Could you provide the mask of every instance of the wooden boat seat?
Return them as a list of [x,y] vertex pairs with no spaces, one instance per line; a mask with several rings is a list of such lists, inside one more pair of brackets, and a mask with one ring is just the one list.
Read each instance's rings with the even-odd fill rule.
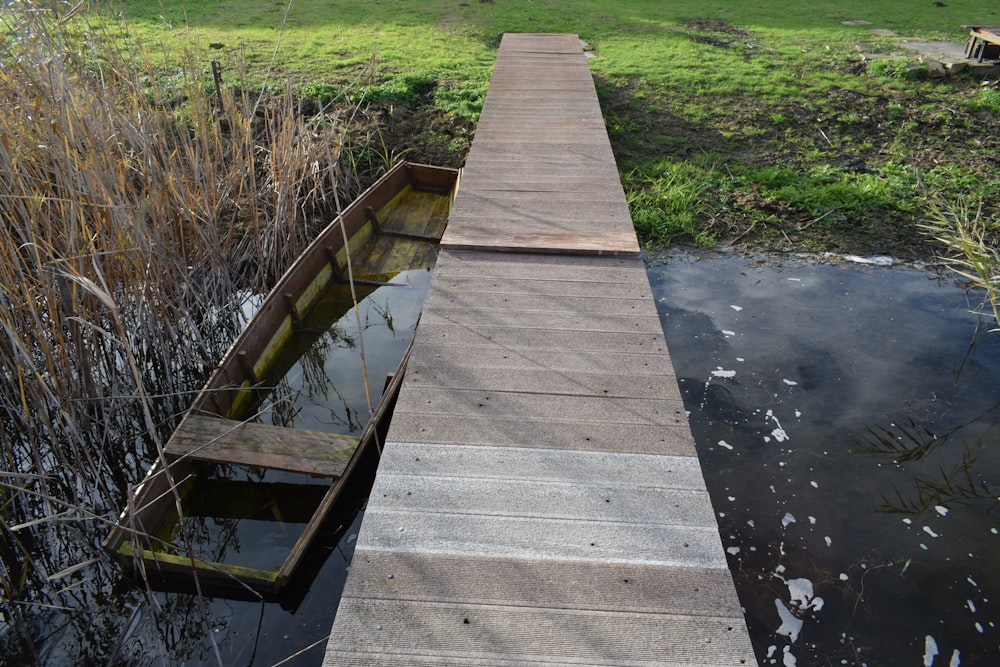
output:
[[171,460],[183,457],[222,464],[237,464],[302,473],[318,477],[340,478],[359,444],[359,439],[355,437],[228,420],[189,413],[167,443],[165,452]]

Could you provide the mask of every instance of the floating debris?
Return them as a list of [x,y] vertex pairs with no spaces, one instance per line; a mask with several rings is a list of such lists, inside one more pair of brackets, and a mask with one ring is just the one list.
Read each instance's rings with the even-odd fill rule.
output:
[[939,653],[938,646],[935,639],[930,635],[925,636],[925,648],[923,656],[923,661],[924,667],[932,667],[935,658]]

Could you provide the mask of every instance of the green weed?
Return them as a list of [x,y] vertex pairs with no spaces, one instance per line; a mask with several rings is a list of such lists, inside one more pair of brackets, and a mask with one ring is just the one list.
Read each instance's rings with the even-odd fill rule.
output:
[[972,95],[965,100],[965,106],[971,110],[976,111],[983,111],[995,113],[1000,113],[1000,89],[994,88],[985,88]]
[[637,232],[644,243],[655,245],[667,245],[680,238],[689,238],[702,245],[711,246],[715,241],[714,236],[704,229],[701,218],[709,206],[709,194],[718,186],[718,176],[713,171],[688,164],[680,164],[663,161],[643,170],[638,170],[627,175],[624,180],[629,205]]

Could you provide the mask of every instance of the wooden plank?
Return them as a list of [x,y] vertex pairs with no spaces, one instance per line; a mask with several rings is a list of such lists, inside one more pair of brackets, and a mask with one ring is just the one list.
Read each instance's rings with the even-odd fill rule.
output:
[[622,398],[611,396],[562,395],[523,393],[493,391],[476,389],[425,388],[418,392],[409,390],[401,395],[396,409],[402,413],[417,412],[427,416],[442,416],[447,415],[486,420],[516,417],[571,423],[636,424],[652,426],[667,426],[687,423],[683,401],[677,399]]
[[753,665],[754,656],[748,637],[738,631],[743,618],[663,614],[617,613],[491,605],[446,604],[427,602],[346,598],[340,609],[345,621],[336,625],[331,644],[345,647],[340,655],[328,655],[324,665],[409,664],[494,665],[603,665],[617,667],[644,666]]
[[436,270],[435,279],[440,275],[468,277],[479,275],[493,279],[504,278],[527,280],[554,280],[600,282],[649,285],[643,265],[632,258],[608,257],[581,257],[566,255],[502,254],[485,251],[455,253],[443,250]]
[[184,457],[224,464],[228,463],[297,472],[317,476],[335,478],[341,475],[358,445],[359,439],[352,437],[228,420],[191,413],[186,417],[166,444],[166,453],[176,458]]
[[608,255],[639,256],[640,248],[633,232],[608,232],[597,235],[583,235],[571,232],[555,232],[542,229],[521,228],[517,229],[490,229],[482,227],[475,230],[449,227],[442,240],[441,246],[451,249],[481,250],[488,249],[496,251]]
[[524,350],[557,349],[597,352],[608,350],[615,350],[628,353],[665,353],[666,345],[662,336],[640,333],[569,331],[563,329],[478,327],[465,325],[424,323],[421,327],[422,334],[429,339],[436,339],[456,345],[494,345],[519,353]]
[[458,513],[393,510],[368,507],[363,524],[364,547],[376,551],[458,555],[472,557],[489,553],[498,557],[573,561],[592,560],[603,562],[697,568],[726,568],[726,562],[715,522],[708,526],[633,523],[629,521],[599,521],[584,519],[585,513],[577,517],[551,518],[481,515]]
[[[613,484],[597,478],[568,480],[501,478],[477,475],[452,477],[398,473],[381,470],[372,494],[379,498],[376,511],[394,511],[424,513],[457,513],[482,519],[520,517],[525,519],[642,524],[652,531],[654,526],[703,527],[715,523],[710,500],[704,487],[679,489],[663,485],[636,485],[616,480]],[[557,449],[559,455],[551,458],[572,460],[576,453]]]
[[561,481],[598,480],[605,485],[639,486],[663,488],[704,490],[705,484],[698,458],[691,454],[685,455],[649,454],[608,451],[565,450],[530,447],[505,447],[403,442],[393,441],[387,443],[379,466],[380,472],[448,478],[469,478],[507,480]]
[[514,350],[491,344],[456,344],[446,339],[438,340],[427,340],[414,351],[412,362],[417,369],[442,368],[445,364],[483,373],[519,370],[544,372],[552,374],[594,374],[606,376],[618,373],[625,373],[632,377],[658,376],[674,378],[675,374],[668,355],[653,353],[631,353],[614,350],[571,350],[559,348],[522,349]]
[[465,415],[428,414],[397,409],[389,435],[390,441],[500,447],[534,447],[542,449],[569,449],[581,451],[694,456],[696,451],[686,420],[679,419],[667,425],[659,425],[652,431],[648,424],[586,422],[518,416],[485,418]]
[[[541,308],[524,306],[520,308],[512,305],[505,308],[481,308],[473,312],[459,304],[451,307],[439,306],[429,310],[422,315],[422,323],[429,325],[448,324],[466,325],[481,328],[518,328],[564,330],[577,332],[638,333],[659,334],[662,330],[658,314],[642,309],[646,312],[617,312],[607,313],[601,309],[598,302],[591,305],[583,305],[573,310],[547,311]],[[585,299],[581,304],[590,304]]]
[[529,303],[560,310],[574,309],[579,300],[586,299],[607,307],[606,312],[624,314],[635,311],[645,313],[656,308],[649,303],[650,292],[647,285],[625,284],[621,283],[588,281],[584,275],[578,280],[534,280],[513,278],[502,281],[472,278],[436,277],[435,290],[429,294],[424,307],[446,306],[450,304],[465,304],[479,297],[484,307],[502,308],[501,302],[523,303],[523,309],[530,309]]
[[605,397],[679,400],[681,396],[676,380],[670,375],[653,374],[641,375],[626,372],[586,372],[564,371],[556,372],[549,369],[528,370],[498,368],[494,366],[461,366],[445,363],[418,364],[411,362],[408,381],[414,388],[431,387],[454,389],[474,387],[485,390],[521,393],[579,395]]
[[488,605],[506,605],[599,611],[654,613],[662,611],[664,600],[670,600],[673,612],[679,615],[740,617],[741,609],[730,594],[731,577],[727,569],[711,568],[679,569],[663,565],[611,564],[583,561],[566,564],[547,560],[524,560],[485,555],[462,557],[438,554],[398,553],[357,549],[352,562],[352,571],[344,595],[351,597]]

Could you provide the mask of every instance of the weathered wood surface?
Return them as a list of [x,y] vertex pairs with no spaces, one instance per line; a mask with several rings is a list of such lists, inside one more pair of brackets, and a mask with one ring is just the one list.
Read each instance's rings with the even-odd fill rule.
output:
[[199,460],[227,464],[236,464],[296,472],[318,476],[335,478],[341,476],[359,443],[359,439],[354,437],[278,427],[189,414],[175,431],[166,445],[166,453],[174,457],[186,456]]
[[[453,235],[439,259],[326,654],[324,665],[747,665],[754,658],[642,261],[615,239],[626,231],[635,239],[582,50],[574,36],[505,35],[473,148],[446,236]],[[545,118],[551,134],[516,121]],[[593,252],[594,237],[608,244],[605,257]],[[510,242],[513,227],[524,247]]]
[[590,73],[578,39],[571,36],[542,36],[506,35],[495,68],[442,246],[451,249],[486,249],[496,251],[637,256],[639,250]]

